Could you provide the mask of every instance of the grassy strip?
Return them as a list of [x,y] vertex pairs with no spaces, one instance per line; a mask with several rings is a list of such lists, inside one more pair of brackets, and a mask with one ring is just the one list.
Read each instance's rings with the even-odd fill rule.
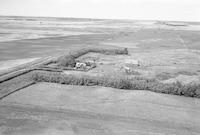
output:
[[41,68],[34,68],[34,70],[44,71],[57,72],[62,72],[64,70],[57,68],[52,68],[46,67],[48,68],[42,67],[43,68],[39,67]]
[[38,70],[43,71],[57,72],[61,72],[63,71],[59,69],[45,68],[30,68],[28,69],[24,69],[19,71],[13,72],[9,74],[5,75],[1,77],[0,78],[0,84],[4,82],[8,81],[12,79],[28,73],[32,71]]
[[14,78],[9,80],[2,83],[0,83],[0,99],[2,99],[12,93],[22,89],[31,85],[35,83],[34,79],[33,81],[31,76],[32,74],[32,72],[28,73],[27,73]]
[[39,68],[35,68],[35,70],[42,70],[47,71],[58,72],[62,72],[64,70],[69,70],[78,71],[82,71],[86,72],[96,67],[97,66],[91,66],[90,68],[86,69],[73,68],[69,67],[54,67],[42,66]]
[[60,73],[44,72],[40,71],[38,72],[34,72],[32,75],[33,80],[37,82],[47,82],[64,84],[71,85],[83,85],[88,86],[97,85],[101,86],[110,87],[121,89],[134,90],[147,90],[155,92],[170,94],[183,96],[192,97],[200,97],[200,84],[190,84],[184,85],[179,82],[168,84],[164,84],[157,81],[153,79],[139,78],[131,78],[133,79],[122,77],[114,77],[104,76],[100,77],[88,76],[83,76],[65,75]]
[[1,100],[11,94],[25,88],[30,86],[36,83],[33,81],[29,81],[31,82],[24,82],[20,84],[19,83],[16,87],[12,88],[14,87],[9,87],[4,90],[4,89],[0,91],[0,100]]
[[8,81],[14,78],[22,75],[25,74],[30,73],[28,72],[35,70],[33,69],[22,69],[22,70],[10,73],[11,74],[7,74],[5,75],[0,77],[0,84],[4,82]]

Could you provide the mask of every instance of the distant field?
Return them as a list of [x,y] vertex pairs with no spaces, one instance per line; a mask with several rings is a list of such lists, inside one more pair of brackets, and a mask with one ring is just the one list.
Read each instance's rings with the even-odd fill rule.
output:
[[58,52],[62,52],[71,48],[91,46],[103,46],[101,45],[110,46],[125,47],[134,49],[136,51],[143,51],[141,52],[156,50],[165,50],[186,49],[195,50],[197,54],[200,47],[199,48],[200,30],[200,24],[196,23],[184,23],[184,26],[180,25],[171,25],[154,21],[142,21],[120,20],[108,20],[86,19],[62,18],[50,18],[18,17],[0,17],[0,61],[5,60],[9,60],[29,58],[45,56],[51,55]]

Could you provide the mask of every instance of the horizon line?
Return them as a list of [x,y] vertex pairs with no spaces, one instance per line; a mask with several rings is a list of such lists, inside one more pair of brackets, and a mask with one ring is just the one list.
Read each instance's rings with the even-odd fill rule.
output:
[[158,21],[163,22],[185,22],[196,23],[200,23],[200,21],[192,21],[176,20],[163,20],[165,19],[161,20],[155,20],[151,19],[153,20],[145,19],[125,19],[121,18],[123,19],[117,18],[99,18],[83,17],[74,17],[70,16],[72,17],[60,16],[43,16],[33,15],[35,16],[31,15],[33,16],[23,15],[1,15],[0,13],[0,17],[26,17],[41,18],[63,18],[78,19],[85,19],[100,20],[117,20],[132,21],[153,21],[160,22]]

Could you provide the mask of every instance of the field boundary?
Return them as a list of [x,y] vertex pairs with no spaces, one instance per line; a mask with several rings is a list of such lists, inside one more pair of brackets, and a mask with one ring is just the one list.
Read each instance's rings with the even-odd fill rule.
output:
[[[24,85],[20,86],[20,88],[13,88],[13,86],[5,85],[5,83],[10,82],[8,81],[13,80],[16,78],[31,72],[43,71],[52,72],[61,72],[64,70],[60,69],[42,68],[42,66],[57,62],[61,59],[64,58],[70,57],[77,58],[90,52],[100,53],[108,55],[115,55],[122,54],[126,54],[127,52],[124,53],[124,49],[111,49],[93,48],[88,48],[84,49],[79,49],[72,52],[69,52],[69,54],[62,55],[60,54],[55,57],[49,56],[51,57],[46,57],[42,59],[38,60],[15,67],[17,68],[10,69],[10,70],[0,74],[0,100],[9,95],[19,90],[29,86],[37,82],[35,80],[31,80],[34,82],[24,82]],[[10,91],[4,93],[3,91]],[[23,81],[23,80],[24,79],[20,80]],[[22,83],[23,85],[23,82]]]
[[[120,89],[133,90],[147,90],[159,93],[170,94],[182,96],[200,98],[200,84],[193,83],[187,84],[183,84],[179,82],[177,82],[169,84],[165,84],[154,79],[142,78],[137,78],[115,77],[111,77],[107,76],[97,77],[87,76],[65,75],[61,73],[63,69],[59,69],[43,68],[41,67],[47,65],[50,63],[57,63],[64,59],[69,57],[76,58],[77,58],[90,52],[106,54],[107,55],[116,55],[120,54],[124,55],[128,53],[122,49],[112,49],[90,48],[85,48],[87,49],[82,49],[74,51],[68,54],[59,56],[53,59],[50,59],[41,63],[37,64],[33,67],[28,69],[26,68],[1,77],[0,78],[0,90],[2,90],[1,88],[1,84],[3,84],[7,82],[23,75],[25,75],[30,72],[29,77],[29,79],[35,83],[32,84],[39,82],[46,82],[63,84],[70,85],[80,85],[91,86],[95,85]],[[2,95],[9,95],[9,93],[5,93],[7,94],[0,95],[0,97],[5,97]],[[16,91],[14,88],[13,91],[11,89],[10,93]],[[20,88],[26,87],[26,83],[25,85]],[[6,86],[7,85],[4,85],[4,90]]]

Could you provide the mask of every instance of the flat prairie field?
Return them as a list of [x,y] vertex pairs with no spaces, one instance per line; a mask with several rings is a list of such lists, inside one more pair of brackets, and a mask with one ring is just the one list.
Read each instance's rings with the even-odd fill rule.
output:
[[24,135],[28,133],[40,135],[47,134],[71,134],[73,135],[78,134],[91,135],[95,134],[106,135],[114,134],[118,135],[125,134],[136,134],[140,135],[149,134],[167,134],[186,135],[190,134],[197,135],[200,131],[199,127],[200,123],[200,119],[198,116],[200,109],[200,103],[199,99],[189,98],[170,95],[166,95],[145,91],[128,91],[96,86],[81,86],[65,85],[49,83],[38,83],[15,93],[3,99],[0,104],[0,117],[2,122],[3,122],[5,133],[10,134],[19,134]]
[[[139,21],[137,20],[115,20],[93,19],[69,18],[26,17],[0,16],[0,135],[93,135],[166,135],[200,135],[200,82],[200,23],[192,22]],[[88,67],[89,62],[89,70],[76,70],[82,66]],[[66,67],[68,63],[74,64],[74,67]]]

